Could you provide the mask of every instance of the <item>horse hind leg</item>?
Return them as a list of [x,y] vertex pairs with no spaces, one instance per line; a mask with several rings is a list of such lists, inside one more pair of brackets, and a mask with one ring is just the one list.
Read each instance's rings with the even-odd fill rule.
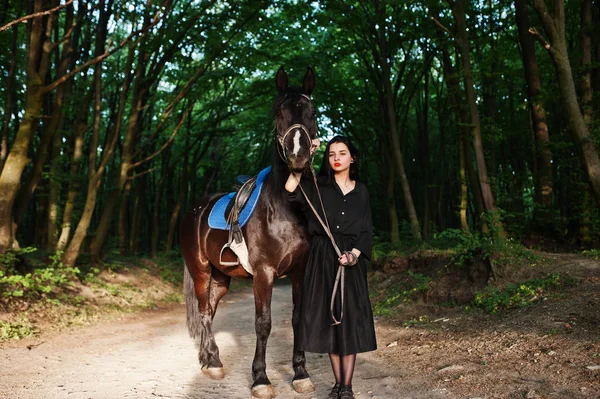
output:
[[212,323],[213,313],[210,301],[211,272],[201,271],[194,280],[192,277],[186,265],[184,273],[184,290],[186,302],[187,320],[187,324],[189,335],[195,342],[198,349],[198,358],[203,372],[213,379],[222,379],[224,376],[223,366],[219,357],[219,350],[214,338],[212,331]]

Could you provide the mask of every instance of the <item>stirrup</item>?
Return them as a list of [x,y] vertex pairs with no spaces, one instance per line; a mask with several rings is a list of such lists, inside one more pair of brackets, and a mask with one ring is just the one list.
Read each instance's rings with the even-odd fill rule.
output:
[[238,257],[236,261],[223,261],[222,256],[224,250],[228,248],[230,249],[232,242],[227,242],[229,243],[224,244],[220,252],[219,261],[220,264],[224,266],[235,266],[239,265],[239,259]]

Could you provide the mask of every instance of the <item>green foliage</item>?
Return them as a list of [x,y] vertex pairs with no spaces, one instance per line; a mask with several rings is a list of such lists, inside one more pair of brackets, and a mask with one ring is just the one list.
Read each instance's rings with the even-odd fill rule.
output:
[[468,233],[458,229],[448,229],[436,234],[429,244],[432,248],[445,250],[451,255],[451,259],[454,264],[463,265],[473,262],[476,256],[480,256],[485,259],[489,258],[493,259],[494,264],[499,266],[518,265],[524,265],[533,266],[542,261],[541,257],[525,247],[517,241],[511,238],[507,239],[497,237],[493,235],[484,235],[480,233]]
[[525,281],[517,284],[511,283],[502,289],[495,287],[488,287],[476,295],[472,305],[481,309],[490,314],[495,314],[504,310],[527,307],[544,297],[550,289],[571,285],[575,282],[571,279],[559,274],[552,274],[544,278],[538,278]]
[[600,260],[600,250],[598,249],[589,249],[591,250],[586,250],[582,251],[582,255],[583,255],[590,258],[594,260]]
[[485,258],[493,251],[494,241],[490,236],[474,233],[465,232],[459,229],[447,229],[439,233],[434,235],[431,245],[437,248],[444,249],[452,249],[453,254],[451,255],[452,262],[461,266],[470,263],[472,263],[477,253],[482,253]]
[[[59,251],[49,256],[50,262],[49,267],[43,267],[34,268],[31,272],[23,273],[19,273],[15,268],[17,256],[11,251],[4,255],[7,261],[5,270],[0,270],[0,291],[4,298],[17,298],[36,299],[69,286],[72,286],[72,280],[80,274],[79,268],[69,268],[63,267],[61,260],[62,252]],[[20,253],[30,253],[35,251],[35,249],[27,248]]]
[[402,323],[403,327],[407,328],[410,327],[421,324],[424,324],[429,322],[429,318],[426,316],[419,316],[418,318],[414,318],[409,320],[404,320]]
[[427,291],[431,280],[429,277],[410,271],[408,273],[410,280],[403,284],[395,285],[385,290],[382,297],[378,298],[373,298],[372,308],[375,316],[392,316],[395,307],[410,300],[420,293]]
[[8,274],[12,274],[16,272],[17,265],[21,263],[24,255],[31,253],[36,252],[38,248],[32,247],[25,247],[17,250],[13,249],[7,249],[4,254],[0,254],[0,271],[4,270]]
[[11,322],[0,320],[0,341],[5,340],[13,339],[18,340],[22,338],[34,336],[37,332],[34,328],[29,322],[25,321]]
[[159,270],[159,274],[161,279],[177,286],[181,285],[183,282],[183,259],[180,251],[169,251],[160,255],[157,260],[157,266]]

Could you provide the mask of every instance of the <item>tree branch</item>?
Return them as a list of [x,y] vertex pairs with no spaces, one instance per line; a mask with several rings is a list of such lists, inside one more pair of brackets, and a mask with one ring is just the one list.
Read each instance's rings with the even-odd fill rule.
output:
[[447,33],[452,39],[456,40],[455,36],[450,31],[450,30],[443,25],[436,17],[432,16],[430,17],[433,21],[439,28]]
[[554,42],[558,34],[556,25],[554,20],[550,14],[547,8],[544,0],[533,0],[534,7],[550,40],[550,42]]
[[42,93],[48,93],[50,92],[63,83],[83,70],[97,63],[102,61],[122,48],[134,37],[139,34],[143,35],[160,21],[159,15],[162,11],[158,11],[153,20],[150,24],[143,28],[133,32],[128,36],[117,46],[110,50],[108,50],[103,54],[90,60],[84,64],[77,68],[76,68],[69,73],[56,80],[52,83],[42,88]]
[[28,15],[13,21],[1,27],[0,28],[0,32],[1,32],[7,29],[13,25],[23,22],[27,20],[41,16],[50,14],[59,10],[67,6],[72,3],[73,3],[73,0],[69,0],[64,4],[60,5],[52,9]]
[[155,167],[153,168],[152,168],[143,172],[139,173],[136,174],[128,177],[127,179],[131,181],[132,180],[143,175],[151,172],[155,170],[157,168]]
[[553,49],[552,47],[542,36],[535,28],[529,28],[529,33],[533,35],[536,40],[547,50],[548,50],[551,54]]
[[175,136],[183,124],[187,116],[191,111],[196,103],[192,103],[192,105],[187,108],[175,129],[169,139],[165,142],[161,148],[154,153],[147,157],[129,166],[130,170],[150,160],[160,154],[173,140]]

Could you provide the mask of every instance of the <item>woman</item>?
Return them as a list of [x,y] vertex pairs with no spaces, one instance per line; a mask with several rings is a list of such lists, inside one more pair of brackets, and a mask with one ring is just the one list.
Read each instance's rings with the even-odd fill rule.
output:
[[[318,185],[330,230],[342,254],[339,258],[329,237],[309,206],[298,186],[300,182],[304,191],[324,222],[320,199],[312,179],[301,179],[300,173],[291,173],[285,185],[290,201],[302,202],[308,219],[308,230],[311,236],[311,247],[305,274],[301,300],[300,337],[300,347],[307,352],[328,353],[336,382],[328,398],[353,399],[352,378],[357,353],[376,350],[376,341],[372,311],[368,294],[367,277],[367,261],[371,258],[372,230],[371,214],[368,192],[364,184],[357,181],[358,161],[358,152],[349,140],[342,136],[336,136],[328,142],[319,174]],[[345,284],[341,324],[332,325],[341,315],[341,289],[336,293],[334,313],[330,309],[330,303],[339,264],[345,267]],[[313,140],[313,152],[321,142]]]

